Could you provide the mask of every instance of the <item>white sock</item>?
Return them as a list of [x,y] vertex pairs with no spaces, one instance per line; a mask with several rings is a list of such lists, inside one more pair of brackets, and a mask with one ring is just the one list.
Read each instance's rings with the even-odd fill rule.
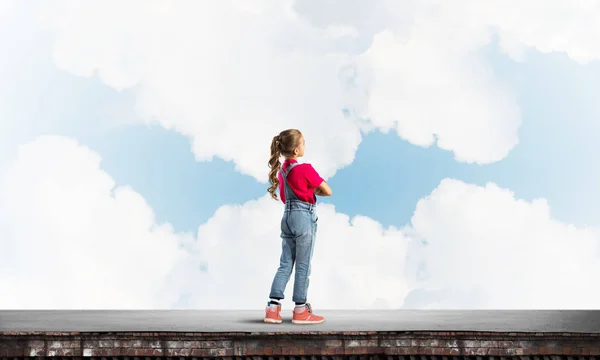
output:
[[274,307],[278,307],[276,306],[280,305],[280,300],[274,299],[270,299],[270,303],[269,305]]
[[299,313],[303,312],[306,306],[306,304],[302,304],[300,305],[295,305],[295,307],[294,311],[298,313]]

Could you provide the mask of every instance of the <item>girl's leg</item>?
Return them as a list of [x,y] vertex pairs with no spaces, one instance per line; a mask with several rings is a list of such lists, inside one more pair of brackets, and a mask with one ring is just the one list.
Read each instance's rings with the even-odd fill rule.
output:
[[295,238],[296,246],[296,264],[293,296],[292,300],[296,303],[305,303],[307,300],[307,294],[310,281],[311,268],[311,264],[315,241],[316,235],[316,214],[309,212],[310,216],[306,217],[305,232]]
[[290,279],[296,257],[296,246],[294,236],[289,231],[285,222],[285,215],[282,224],[282,251],[280,259],[280,264],[273,281],[270,293],[270,299],[283,299],[286,286]]

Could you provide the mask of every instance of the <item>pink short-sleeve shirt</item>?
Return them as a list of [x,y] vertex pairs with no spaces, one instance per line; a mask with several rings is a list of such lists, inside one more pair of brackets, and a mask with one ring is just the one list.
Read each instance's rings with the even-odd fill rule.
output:
[[[287,177],[288,184],[299,200],[314,204],[316,203],[316,197],[314,194],[314,189],[318,187],[324,180],[316,171],[311,164],[305,163],[295,166],[290,172]],[[285,198],[284,183],[281,173],[278,173],[280,196],[280,198],[284,204],[286,200]],[[298,162],[294,159],[286,159],[282,166],[282,170],[285,172],[288,166],[293,163]]]

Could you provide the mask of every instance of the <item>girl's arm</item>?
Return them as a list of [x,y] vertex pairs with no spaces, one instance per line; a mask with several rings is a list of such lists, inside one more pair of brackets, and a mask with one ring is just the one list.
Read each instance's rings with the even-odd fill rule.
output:
[[327,185],[326,181],[324,181],[316,188],[315,189],[315,194],[321,196],[330,196],[332,195],[332,191],[328,184]]

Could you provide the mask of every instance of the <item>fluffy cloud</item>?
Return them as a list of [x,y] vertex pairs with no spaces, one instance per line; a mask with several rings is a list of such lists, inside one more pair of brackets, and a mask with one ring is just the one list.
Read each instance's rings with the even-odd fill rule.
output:
[[[266,300],[280,255],[279,223],[283,206],[266,196],[240,205],[224,205],[207,222],[199,226],[197,237],[174,232],[168,224],[157,224],[152,210],[139,194],[127,187],[115,187],[114,181],[101,169],[99,155],[67,138],[46,136],[21,146],[17,157],[0,180],[0,281],[11,296],[0,298],[0,308],[167,308],[260,309]],[[429,195],[418,202],[411,223],[402,229],[384,228],[378,222],[360,215],[353,218],[337,212],[331,204],[319,205],[319,228],[315,250],[309,298],[317,308],[351,309],[364,308],[593,308],[600,302],[600,292],[590,285],[600,276],[598,230],[579,228],[553,220],[545,200],[524,201],[516,199],[512,193],[493,184],[482,187],[447,178]],[[293,277],[287,288],[286,308],[290,306]]]
[[[341,2],[329,2],[333,14],[340,14],[339,19],[317,18],[310,2],[179,2],[175,3],[102,1],[95,2],[59,1],[47,10],[57,37],[53,56],[58,67],[81,76],[96,75],[108,85],[118,89],[136,87],[138,94],[137,108],[141,119],[158,122],[189,137],[197,160],[208,160],[215,156],[235,162],[238,170],[266,181],[265,162],[271,137],[283,128],[296,127],[307,133],[308,157],[328,178],[339,168],[351,163],[361,139],[361,129],[396,129],[401,137],[421,146],[429,146],[437,140],[440,147],[454,152],[459,160],[485,163],[502,159],[516,143],[520,119],[514,100],[479,58],[466,56],[478,46],[488,41],[462,28],[448,35],[440,25],[433,26],[440,16],[430,14],[431,6],[385,1],[376,6],[371,3],[354,2],[339,11]],[[420,19],[419,25],[412,26],[415,18]],[[111,28],[104,26],[110,18]]]
[[180,257],[185,255],[179,244],[186,235],[175,233],[168,224],[156,224],[152,210],[141,196],[127,187],[115,187],[114,182],[99,166],[99,156],[71,139],[47,136],[39,138],[20,147],[17,158],[7,170],[0,184],[0,227],[0,278],[7,295],[0,298],[0,308],[145,308],[168,307],[174,300],[160,290],[170,270]]
[[[339,167],[351,163],[361,138],[360,129],[341,112],[346,98],[340,90],[339,70],[347,60],[343,55],[325,54],[326,41],[290,11],[287,2],[221,2],[201,2],[187,1],[167,3],[161,1],[139,2],[100,1],[87,3],[64,1],[48,10],[57,31],[57,39],[54,56],[58,67],[81,76],[97,75],[108,85],[120,90],[138,85],[137,108],[141,118],[147,121],[157,121],[166,128],[178,131],[191,138],[193,151],[198,160],[209,160],[215,155],[235,163],[238,170],[265,181],[267,174],[265,170],[272,137],[285,128],[298,127],[306,134],[307,156],[328,177]],[[107,19],[111,19],[110,30],[105,27]]]
[[496,0],[484,6],[481,2],[469,1],[469,6],[473,6],[475,16],[480,16],[497,31],[502,49],[516,60],[522,60],[524,53],[528,47],[543,53],[556,52],[564,52],[571,58],[579,63],[584,64],[600,58],[600,29],[597,24],[600,18],[600,3],[596,0],[577,0],[566,2],[557,0],[551,1],[536,0],[524,2],[515,0],[505,1]]
[[491,183],[483,187],[463,183],[457,180],[446,179],[429,195],[418,202],[410,227],[404,230],[414,239],[408,251],[410,261],[407,268],[407,274],[412,288],[417,288],[407,298],[406,307],[477,308],[504,308],[508,309],[531,308],[555,309],[560,308],[597,308],[600,301],[600,290],[589,285],[600,275],[600,234],[597,229],[576,227],[553,220],[546,200],[536,199],[530,203],[516,198],[512,192]]
[[489,163],[503,159],[518,142],[520,112],[509,89],[497,78],[479,51],[497,38],[501,50],[518,61],[523,61],[529,48],[544,52],[559,51],[582,63],[598,58],[600,6],[595,1],[502,1],[486,2],[467,0],[449,3],[430,0],[400,2],[388,0],[317,1],[313,0],[193,2],[90,1],[65,0],[46,4],[44,11],[56,33],[55,59],[58,67],[81,76],[97,76],[108,85],[120,90],[135,87],[138,93],[138,113],[143,121],[156,121],[189,137],[197,160],[207,160],[215,156],[234,162],[238,170],[262,181],[266,180],[265,163],[270,138],[283,128],[299,127],[308,135],[308,157],[327,177],[351,162],[361,139],[361,129],[395,130],[401,138],[420,146],[436,145],[453,153],[458,161]]

